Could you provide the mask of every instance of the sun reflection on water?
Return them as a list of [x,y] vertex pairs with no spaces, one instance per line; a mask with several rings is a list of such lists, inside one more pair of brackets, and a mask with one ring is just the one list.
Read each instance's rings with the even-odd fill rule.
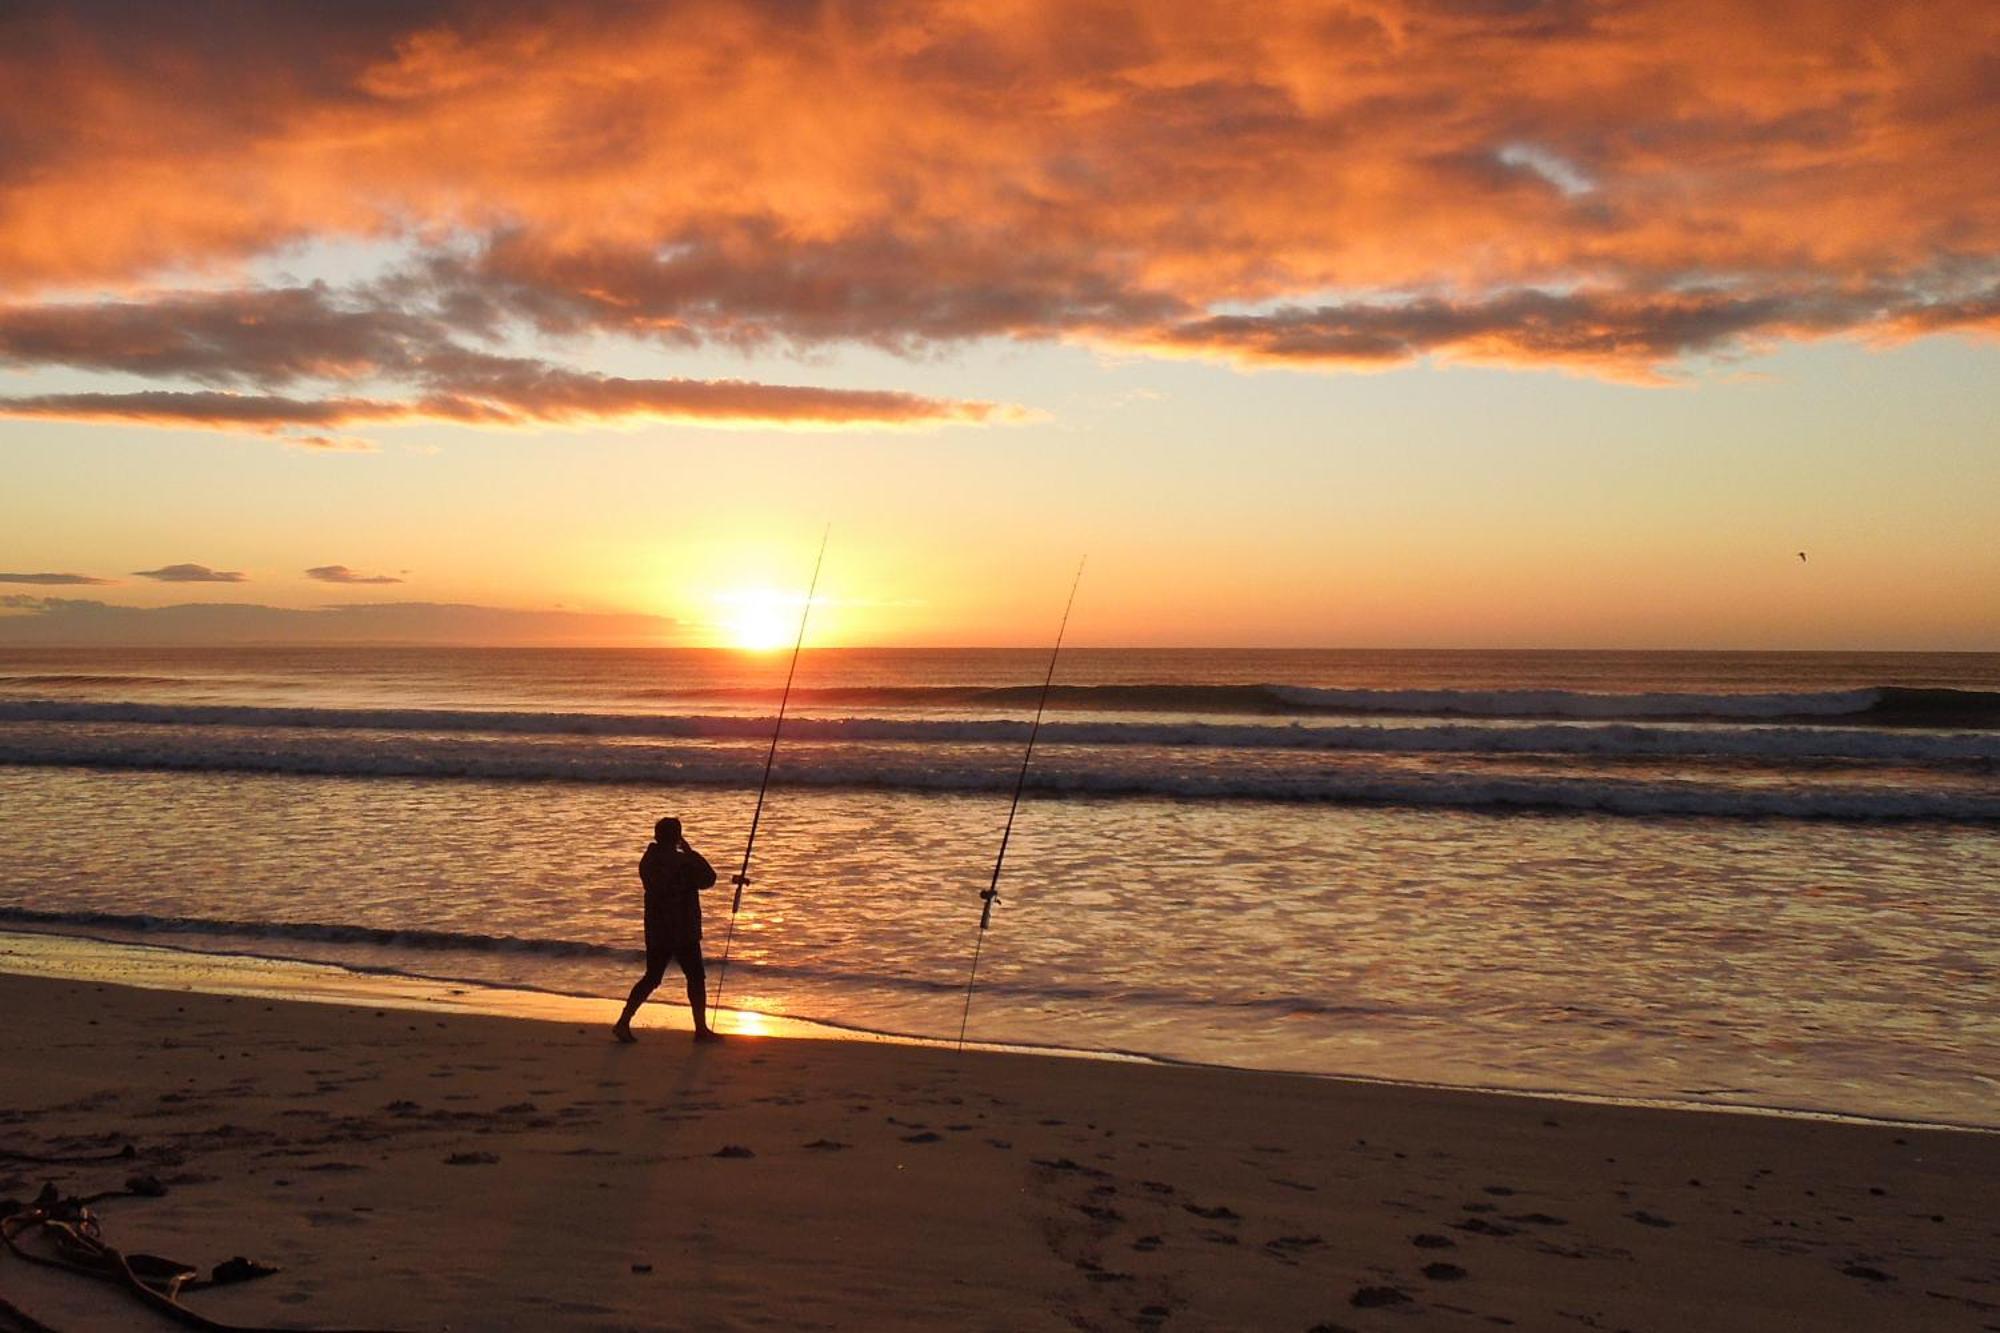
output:
[[723,1029],[730,1034],[758,1037],[771,1035],[780,1025],[780,1020],[763,1011],[780,1007],[766,997],[750,996],[738,1002],[741,1006],[732,1005]]

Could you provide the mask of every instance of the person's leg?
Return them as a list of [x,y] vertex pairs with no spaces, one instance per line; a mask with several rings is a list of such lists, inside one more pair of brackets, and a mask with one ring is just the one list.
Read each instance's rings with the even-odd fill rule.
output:
[[700,1041],[711,1041],[721,1039],[708,1025],[708,1009],[705,979],[705,967],[698,940],[679,956],[685,979],[689,1006],[693,1021],[695,1040]]
[[620,1041],[635,1041],[630,1029],[630,1023],[640,1007],[662,980],[669,958],[661,953],[649,947],[646,971],[630,991],[624,1010],[614,1026],[614,1034]]

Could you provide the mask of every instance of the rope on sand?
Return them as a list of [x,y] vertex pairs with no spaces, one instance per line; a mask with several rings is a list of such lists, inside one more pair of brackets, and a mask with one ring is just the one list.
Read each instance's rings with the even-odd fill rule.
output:
[[[0,1201],[0,1242],[18,1258],[37,1265],[72,1272],[123,1288],[153,1311],[204,1333],[282,1333],[267,1326],[232,1325],[216,1321],[180,1303],[180,1293],[268,1276],[279,1270],[239,1257],[216,1266],[205,1280],[194,1266],[153,1255],[122,1252],[103,1240],[99,1221],[87,1202],[118,1195],[153,1197],[162,1191],[150,1177],[137,1177],[122,1191],[107,1191],[86,1199],[61,1195],[53,1183],[47,1184],[33,1202]],[[28,1333],[57,1333],[1,1297],[0,1314]],[[32,1231],[48,1238],[54,1255],[36,1253],[20,1245],[19,1238]],[[322,1330],[318,1333],[386,1333],[382,1330]]]

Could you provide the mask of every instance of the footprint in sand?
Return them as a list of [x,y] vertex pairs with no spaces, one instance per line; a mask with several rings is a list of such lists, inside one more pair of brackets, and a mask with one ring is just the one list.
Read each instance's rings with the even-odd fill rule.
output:
[[355,1216],[349,1212],[336,1212],[335,1211],[308,1211],[304,1215],[308,1223],[314,1228],[355,1226],[364,1225],[364,1219]]
[[1036,1166],[1055,1171],[1074,1172],[1093,1178],[1102,1179],[1108,1177],[1109,1173],[1100,1169],[1082,1165],[1065,1156],[1053,1159],[1032,1158],[1031,1163]]
[[1408,1294],[1394,1287],[1376,1285],[1358,1288],[1350,1297],[1350,1304],[1357,1308],[1376,1308],[1409,1302],[1412,1298]]

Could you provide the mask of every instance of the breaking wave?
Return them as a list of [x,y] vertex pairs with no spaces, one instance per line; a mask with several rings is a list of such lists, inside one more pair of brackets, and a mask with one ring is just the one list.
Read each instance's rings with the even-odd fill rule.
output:
[[[1555,689],[1385,689],[1327,688],[1287,684],[1104,684],[1054,686],[1048,700],[1056,709],[1185,713],[1325,714],[1546,719],[1724,721],[1841,719],[1865,725],[2000,728],[2000,692],[1955,689],[1879,686],[1830,691],[1746,693],[1604,693]],[[844,706],[1033,708],[1042,687],[887,686],[795,690],[794,698],[805,702]],[[766,690],[660,690],[659,697],[760,701],[772,697]]]
[[[1768,785],[1662,777],[1429,771],[1264,751],[1189,748],[1164,758],[1156,751],[1052,745],[1027,776],[1027,791],[1044,796],[1148,797],[1368,804],[1399,806],[1761,818],[2000,820],[2000,791],[1827,783]],[[754,786],[764,763],[761,746],[383,733],[341,735],[282,729],[103,728],[0,727],[0,765],[274,773],[329,776]],[[1004,792],[1012,787],[1015,765],[980,747],[791,746],[780,753],[773,780],[779,786],[954,793]]]
[[[1043,724],[1042,739],[1051,745],[1187,747],[1397,753],[1575,754],[1602,757],[1704,757],[1989,763],[2000,761],[2000,734],[1954,734],[1860,727],[1753,725],[1698,727],[1675,725],[1550,723],[1361,725],[1183,722],[1054,722]],[[0,723],[121,724],[143,727],[234,728],[629,738],[705,741],[765,740],[774,720],[753,716],[282,707],[0,700]],[[785,738],[795,742],[934,744],[1021,743],[1028,724],[1016,720],[793,716],[786,721]]]

